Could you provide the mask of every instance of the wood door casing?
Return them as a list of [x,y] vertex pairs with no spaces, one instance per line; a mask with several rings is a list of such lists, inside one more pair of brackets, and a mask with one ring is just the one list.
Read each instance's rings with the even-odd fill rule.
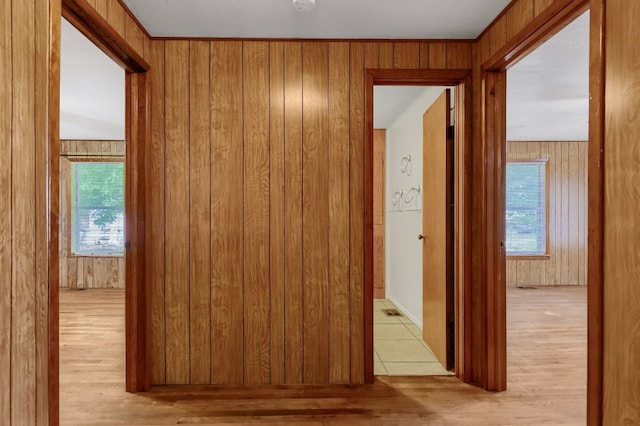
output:
[[454,338],[448,331],[452,310],[452,295],[448,288],[451,284],[450,279],[451,219],[450,211],[451,199],[451,171],[450,163],[451,155],[447,132],[450,124],[450,92],[447,88],[423,115],[423,267],[423,338],[443,366],[448,369],[454,368],[450,348]]
[[374,292],[374,299],[384,299],[386,294],[385,285],[385,177],[386,129],[374,129],[374,146],[373,150],[374,160],[373,192],[374,212],[374,250],[373,254],[374,260],[373,280]]

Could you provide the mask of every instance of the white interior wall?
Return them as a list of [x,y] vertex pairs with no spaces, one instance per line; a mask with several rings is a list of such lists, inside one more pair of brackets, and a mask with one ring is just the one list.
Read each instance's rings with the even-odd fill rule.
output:
[[[420,96],[404,110],[386,131],[386,155],[385,210],[386,214],[385,233],[385,287],[386,297],[393,302],[417,325],[422,329],[422,242],[417,238],[422,232],[422,196],[415,191],[422,188],[422,159],[423,155],[422,142],[423,133],[422,126],[422,115],[443,91],[443,87],[426,87]],[[411,159],[411,173],[407,167],[409,155]],[[405,201],[398,201],[401,192]]]

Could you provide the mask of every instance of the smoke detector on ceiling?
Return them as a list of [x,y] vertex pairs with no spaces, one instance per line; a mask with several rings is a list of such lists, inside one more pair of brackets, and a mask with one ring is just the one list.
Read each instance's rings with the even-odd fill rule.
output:
[[315,0],[292,0],[293,6],[299,11],[308,11],[314,8],[315,4]]

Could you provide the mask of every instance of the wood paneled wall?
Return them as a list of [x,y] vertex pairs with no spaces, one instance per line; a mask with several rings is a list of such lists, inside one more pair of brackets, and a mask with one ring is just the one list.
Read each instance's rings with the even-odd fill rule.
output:
[[61,140],[60,182],[60,232],[59,236],[60,250],[60,288],[125,288],[125,260],[123,256],[107,256],[103,257],[91,256],[70,256],[70,238],[71,233],[69,226],[69,181],[70,161],[66,158],[120,158],[124,160],[125,152],[125,141],[99,141]]
[[586,239],[587,235],[587,141],[561,142],[542,141],[538,142],[507,142],[507,160],[534,159],[547,159],[548,197],[548,251],[549,259],[529,259],[521,260],[516,257],[507,257],[507,286],[586,285],[587,257]]
[[152,41],[152,140],[149,176],[151,252],[146,255],[151,260],[153,383],[361,383],[364,379],[363,266],[364,211],[363,176],[364,146],[364,68],[468,68],[471,64],[471,44],[467,42],[422,42],[176,41]]
[[604,380],[603,425],[633,424],[638,422],[640,411],[640,377],[637,366],[640,361],[640,260],[638,245],[640,238],[640,227],[638,223],[638,213],[640,209],[640,124],[636,116],[640,103],[639,83],[640,47],[636,42],[637,34],[634,28],[640,17],[640,3],[617,0],[598,1],[599,7],[605,7],[606,31],[605,43],[606,61],[604,112],[604,220]]
[[49,63],[49,0],[4,0],[0,5],[0,115],[0,271],[0,425],[31,425],[48,423],[49,351],[48,243],[47,172]]

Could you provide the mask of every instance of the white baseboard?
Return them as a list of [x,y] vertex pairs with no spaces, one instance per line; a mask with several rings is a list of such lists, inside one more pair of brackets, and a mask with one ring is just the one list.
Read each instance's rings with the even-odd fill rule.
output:
[[407,311],[407,309],[394,298],[387,295],[387,299],[391,301],[402,313],[402,314],[408,318],[417,326],[422,330],[423,328],[422,318],[419,319],[414,316]]

